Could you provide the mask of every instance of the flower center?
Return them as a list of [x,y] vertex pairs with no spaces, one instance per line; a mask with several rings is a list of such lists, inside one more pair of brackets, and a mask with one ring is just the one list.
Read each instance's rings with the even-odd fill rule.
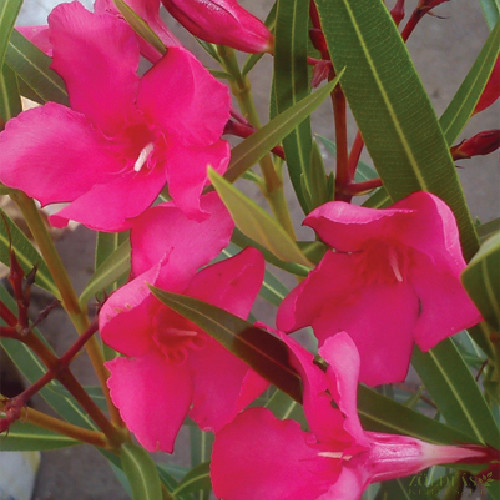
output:
[[367,245],[360,254],[359,267],[359,272],[364,276],[364,280],[368,279],[374,283],[403,283],[405,279],[406,260],[406,256],[403,250],[397,246],[376,241],[367,244]]
[[195,328],[191,323],[167,308],[162,308],[161,313],[157,314],[153,320],[153,339],[156,344],[164,356],[171,362],[180,364],[184,362],[190,349],[199,349],[203,344],[203,336]]
[[153,150],[154,146],[152,142],[151,142],[142,148],[142,149],[139,154],[138,158],[136,160],[134,165],[133,170],[137,172],[140,172],[143,166],[146,162],[150,154]]

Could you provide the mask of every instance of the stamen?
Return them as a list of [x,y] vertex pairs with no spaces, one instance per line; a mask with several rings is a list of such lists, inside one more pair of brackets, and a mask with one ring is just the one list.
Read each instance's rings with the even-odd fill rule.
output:
[[169,327],[171,328],[166,329],[165,333],[169,336],[182,337],[194,337],[198,336],[198,332],[190,330],[185,330]]
[[148,143],[141,151],[134,165],[133,169],[137,172],[141,171],[141,170],[149,155],[152,151],[154,146],[153,147],[153,143]]
[[318,456],[322,457],[340,459],[344,459],[344,456],[342,452],[320,452],[319,451]]
[[394,249],[390,248],[389,251],[389,262],[391,267],[398,282],[402,283],[403,281],[403,277],[400,270],[399,265],[398,257],[397,253]]

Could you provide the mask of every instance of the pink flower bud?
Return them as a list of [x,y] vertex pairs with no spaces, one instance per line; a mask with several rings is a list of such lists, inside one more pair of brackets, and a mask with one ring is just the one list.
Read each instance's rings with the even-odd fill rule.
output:
[[234,0],[162,0],[163,4],[173,17],[195,36],[208,42],[225,45],[250,53],[272,52],[274,43],[273,36],[266,26],[257,18],[244,9]]
[[454,160],[467,159],[473,156],[482,155],[486,155],[494,151],[500,147],[500,130],[490,130],[486,131],[483,131],[470,138],[463,141],[457,145],[449,148]]

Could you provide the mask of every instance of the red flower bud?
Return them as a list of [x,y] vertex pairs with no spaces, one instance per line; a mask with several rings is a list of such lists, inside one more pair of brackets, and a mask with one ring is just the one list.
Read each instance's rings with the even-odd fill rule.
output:
[[331,61],[327,60],[319,60],[313,67],[313,71],[312,80],[311,84],[313,88],[316,88],[323,80],[327,80],[333,72],[333,67]]
[[405,0],[397,0],[397,1],[390,13],[397,27],[400,23],[404,17],[405,13],[404,10],[404,6]]
[[199,38],[212,43],[226,45],[249,53],[272,52],[274,44],[273,36],[266,26],[257,18],[244,9],[234,0],[162,0],[163,4],[172,16],[189,31]]
[[497,100],[500,95],[500,64],[499,62],[500,58],[497,57],[496,62],[488,81],[478,102],[474,110],[473,115],[483,110],[493,104]]
[[454,160],[467,159],[473,156],[482,155],[486,155],[494,151],[500,147],[500,130],[489,130],[487,131],[483,131],[470,138],[463,141],[457,145],[451,147],[450,151]]

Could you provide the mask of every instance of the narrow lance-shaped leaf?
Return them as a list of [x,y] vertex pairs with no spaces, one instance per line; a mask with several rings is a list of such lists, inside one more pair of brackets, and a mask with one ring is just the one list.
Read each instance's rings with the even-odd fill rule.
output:
[[482,7],[486,21],[490,30],[492,30],[500,17],[500,4],[498,0],[479,0]]
[[[237,245],[242,249],[248,246],[256,247],[263,255],[266,261],[281,269],[298,276],[307,276],[311,268],[294,262],[288,262],[280,259],[271,251],[251,238],[246,235],[236,227],[233,232],[232,242]],[[305,252],[303,252],[303,253],[305,257]]]
[[284,343],[264,330],[258,328],[236,316],[226,311],[193,298],[165,291],[152,287],[152,291],[159,300],[178,313],[195,323],[229,350],[249,364],[259,373],[293,398],[300,401],[301,397],[300,379],[296,371],[289,365],[287,348]]
[[293,106],[275,117],[268,123],[232,149],[232,157],[227,171],[224,177],[230,181],[234,181],[239,177],[249,168],[256,163],[308,116],[317,108],[330,93],[333,89],[342,75],[342,71],[335,79],[299,101]]
[[448,145],[451,146],[457,138],[471,116],[492,71],[500,49],[500,22],[495,27],[491,32],[475,62],[439,121],[442,130]]
[[64,82],[59,75],[50,69],[51,59],[23,36],[15,30],[13,30],[7,48],[5,60],[6,64],[30,87],[35,91],[38,96],[45,102],[52,101],[69,106],[69,103]]
[[[389,194],[395,202],[417,190],[424,190],[434,193],[446,202],[454,212],[459,226],[462,246],[466,259],[470,259],[477,249],[478,240],[450,153],[427,95],[392,19],[382,0],[316,0],[321,24],[335,68],[346,68],[341,84],[369,152]],[[379,42],[383,32],[384,43]]]
[[121,243],[118,247],[103,260],[86,286],[80,296],[80,303],[85,304],[96,294],[105,290],[111,285],[124,275],[128,275],[130,271],[130,241],[127,239]]
[[470,440],[480,443],[486,443],[500,449],[500,431],[482,394],[468,367],[451,339],[445,339],[427,353],[423,353],[416,347],[413,353],[412,363],[446,422],[456,428],[470,436]]
[[[265,54],[261,51],[260,53],[252,54],[249,56],[243,65],[241,72],[243,76],[247,75],[257,63]],[[268,28],[272,32],[274,32],[276,21],[276,15],[277,3],[274,3],[264,23]]]
[[18,114],[22,111],[20,96],[16,74],[5,64],[1,67],[0,74],[0,125]]
[[297,245],[279,223],[268,214],[252,200],[246,196],[212,169],[208,168],[208,176],[218,194],[230,212],[235,223],[240,231],[267,249],[283,261],[299,263],[306,266],[311,265],[299,249]]
[[499,332],[500,329],[500,232],[498,232],[486,240],[476,255],[470,262],[468,266],[464,271],[462,275],[462,280],[466,289],[485,319]]
[[22,4],[24,0],[0,0],[0,67],[3,65],[8,42],[17,17]]
[[77,440],[46,430],[28,423],[20,422],[16,422],[10,426],[8,433],[0,435],[0,451],[44,451],[63,448],[80,444]]
[[[301,380],[295,369],[289,364],[287,347],[279,339],[226,311],[193,298],[152,288],[156,297],[166,305],[197,325],[277,387],[300,403],[302,399]],[[446,443],[467,442],[467,434],[422,415],[360,384],[358,395],[358,410],[365,429],[381,432],[388,432],[412,435],[425,440]]]
[[131,487],[133,500],[158,500],[162,498],[162,493],[161,484],[155,464],[149,453],[141,447],[130,443],[125,443],[121,448],[121,461],[123,469],[127,477]]
[[207,492],[211,492],[211,484],[209,472],[209,462],[204,462],[195,467],[187,473],[175,490],[171,493],[176,497],[180,497],[184,495],[196,493],[200,491]]
[[7,215],[1,208],[0,211],[0,261],[10,268],[10,250],[14,251],[17,261],[27,275],[36,265],[37,269],[35,283],[56,297],[59,297],[59,292],[43,259],[30,241],[18,227]]
[[[310,93],[307,58],[309,19],[309,0],[278,0],[277,7],[275,38],[274,76],[277,112],[282,112],[296,104],[300,100]],[[310,183],[308,167],[312,146],[312,134],[310,120],[307,116],[292,132],[283,139],[283,144],[287,160],[288,172],[301,207],[307,213],[309,209],[304,191]]]

